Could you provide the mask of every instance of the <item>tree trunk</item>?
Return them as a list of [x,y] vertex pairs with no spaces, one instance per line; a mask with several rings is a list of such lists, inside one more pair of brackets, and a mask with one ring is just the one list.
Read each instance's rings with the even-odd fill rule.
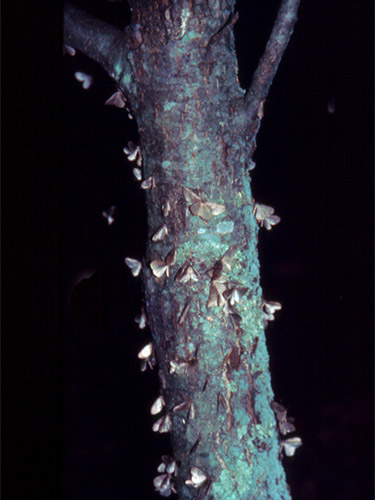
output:
[[[148,323],[152,334],[153,354],[142,356],[151,366],[155,355],[165,406],[162,419],[156,425],[162,432],[169,429],[175,458],[181,466],[177,475],[171,474],[167,480],[175,482],[180,500],[203,498],[219,500],[290,499],[281,462],[279,434],[271,404],[273,400],[264,330],[262,291],[259,284],[259,266],[257,244],[259,227],[255,216],[249,176],[257,131],[262,117],[262,107],[269,85],[267,71],[261,68],[256,81],[261,91],[254,84],[248,94],[239,86],[233,32],[235,20],[233,0],[179,1],[165,0],[161,2],[130,2],[133,9],[132,23],[124,32],[106,40],[97,35],[95,47],[105,47],[100,56],[102,60],[111,60],[107,67],[128,100],[138,124],[148,219],[148,247],[143,263],[143,276]],[[83,50],[84,30],[77,20],[84,17],[73,8],[68,8],[65,42]],[[202,484],[193,474],[202,474]]]

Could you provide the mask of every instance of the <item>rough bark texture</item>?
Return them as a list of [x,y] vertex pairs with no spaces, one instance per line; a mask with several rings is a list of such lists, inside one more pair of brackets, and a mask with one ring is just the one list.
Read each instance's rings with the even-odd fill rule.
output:
[[[175,457],[182,465],[176,480],[179,499],[184,500],[202,498],[221,500],[290,499],[280,458],[280,441],[274,415],[270,405],[273,400],[262,316],[262,293],[259,283],[259,267],[257,247],[258,225],[253,214],[254,204],[251,193],[248,169],[255,146],[255,136],[261,118],[259,108],[250,121],[247,112],[251,103],[238,83],[233,31],[235,0],[164,1],[132,1],[132,23],[122,34],[122,48],[109,70],[128,99],[138,125],[143,162],[143,177],[153,177],[153,187],[147,191],[149,242],[143,270],[148,321],[156,354],[162,394],[166,402],[165,412],[172,418],[171,439]],[[164,261],[173,249],[176,253],[175,261],[160,278],[155,277],[150,267],[152,261]],[[199,489],[185,484],[193,466],[202,470],[208,478]],[[198,280],[180,281],[182,269],[190,264],[197,274]],[[151,238],[164,223],[169,231],[162,241],[153,242]],[[231,290],[241,287],[245,294],[238,302],[231,300]],[[190,409],[173,412],[173,408],[183,402],[190,402]],[[222,205],[226,210],[215,216],[215,207],[206,203]],[[267,94],[270,81],[266,90],[262,86],[259,107]],[[177,372],[171,373],[171,360],[179,363]],[[66,43],[74,39],[67,28]],[[195,194],[183,192],[183,187],[193,190]]]

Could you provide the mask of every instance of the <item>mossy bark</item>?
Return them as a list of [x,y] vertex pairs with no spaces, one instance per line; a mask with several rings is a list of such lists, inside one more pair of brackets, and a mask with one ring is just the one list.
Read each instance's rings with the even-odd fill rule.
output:
[[[146,191],[149,234],[143,273],[148,321],[157,358],[162,393],[166,402],[165,410],[172,418],[171,438],[174,457],[182,464],[176,480],[180,500],[203,498],[219,500],[290,499],[280,458],[280,442],[274,415],[270,405],[273,399],[262,315],[262,293],[259,283],[258,226],[253,213],[254,204],[250,188],[249,167],[261,116],[257,115],[250,121],[245,104],[245,91],[239,86],[233,32],[235,0],[165,1],[132,1],[132,23],[112,46],[118,56],[110,72],[128,99],[138,125],[143,162],[143,177],[153,177],[152,187]],[[157,278],[149,267],[152,261],[164,261],[173,248],[176,252],[176,260],[161,277]],[[202,486],[196,489],[185,484],[194,465],[208,477]],[[205,211],[205,216],[195,215],[183,188],[192,189]],[[175,278],[178,271],[190,264],[199,278],[185,283]],[[168,233],[162,241],[152,242],[152,236],[165,223]],[[230,293],[233,288],[247,289],[238,301],[230,300]],[[208,299],[215,290],[215,279],[219,276],[218,306]],[[214,216],[207,202],[226,207],[222,213]],[[185,401],[190,402],[190,410],[173,412],[173,407]],[[181,362],[181,371],[171,373],[171,361]],[[231,248],[231,259],[222,257]]]

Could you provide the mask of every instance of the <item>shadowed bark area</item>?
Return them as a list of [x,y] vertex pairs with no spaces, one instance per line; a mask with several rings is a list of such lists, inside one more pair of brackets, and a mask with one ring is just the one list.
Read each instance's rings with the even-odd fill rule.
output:
[[[180,499],[250,500],[290,498],[280,458],[280,440],[271,403],[273,399],[264,331],[257,245],[258,225],[253,214],[254,206],[250,188],[249,169],[264,100],[272,79],[256,80],[251,91],[258,101],[253,103],[239,85],[233,33],[235,0],[166,1],[130,1],[133,12],[132,24],[124,30],[119,57],[108,70],[128,99],[138,125],[143,164],[143,178],[148,179],[147,202],[149,237],[143,270],[148,318],[161,386],[160,392],[167,403],[163,411],[172,421],[170,432],[175,457],[181,465],[175,481]],[[190,484],[192,467],[198,467],[206,479],[199,486]],[[66,40],[73,40],[69,26],[66,30]],[[160,228],[164,238],[154,237]],[[249,105],[256,115],[248,117]],[[276,64],[273,56],[269,64]]]

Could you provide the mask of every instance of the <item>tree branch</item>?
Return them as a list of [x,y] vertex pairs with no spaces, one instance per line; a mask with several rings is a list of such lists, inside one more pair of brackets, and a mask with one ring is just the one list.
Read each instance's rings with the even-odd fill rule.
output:
[[[125,50],[124,45],[126,42],[122,31],[107,23],[98,19],[68,3],[65,3],[64,10],[64,43],[71,46],[80,51],[101,65],[108,73],[113,78],[117,80],[127,69],[130,73],[130,67],[125,58],[121,57]],[[122,71],[119,71],[120,66]]]
[[250,88],[245,96],[245,105],[249,120],[252,124],[261,120],[263,116],[263,104],[268,94],[272,82],[278,68],[278,66],[286,48],[293,31],[294,26],[297,20],[297,12],[300,0],[282,0],[278,14],[264,53],[254,74]]

